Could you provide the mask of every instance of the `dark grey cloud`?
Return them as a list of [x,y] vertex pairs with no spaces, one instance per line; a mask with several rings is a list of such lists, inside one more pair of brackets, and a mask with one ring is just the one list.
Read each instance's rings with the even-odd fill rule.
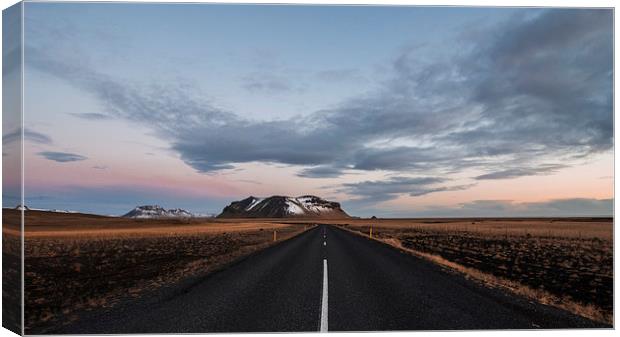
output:
[[304,169],[300,172],[298,174],[299,177],[316,178],[335,178],[340,176],[343,174],[342,169],[331,166],[317,166]]
[[[202,173],[234,168],[239,163],[257,162],[304,166],[299,175],[310,178],[334,177],[346,170],[384,170],[399,173],[440,176],[469,169],[488,171],[475,179],[504,179],[549,173],[613,148],[613,61],[613,11],[604,9],[549,9],[527,16],[516,16],[507,22],[479,31],[466,40],[445,41],[455,46],[443,55],[426,56],[423,47],[403,50],[390,65],[391,77],[374,92],[344,101],[332,108],[285,120],[273,121],[252,121],[216,107],[203,99],[205,95],[183,84],[156,84],[145,86],[95,72],[96,68],[51,57],[43,51],[27,45],[27,64],[65,79],[99,98],[110,116],[145,125],[167,140],[185,163]],[[406,191],[376,193],[376,199],[392,198],[399,194],[423,195],[449,188],[444,181],[431,186],[396,180],[391,182],[409,187]],[[288,85],[277,76],[255,74],[246,79],[247,88],[261,90],[286,90]],[[364,195],[377,185],[367,182],[358,186],[346,186],[350,192]]]
[[515,168],[498,171],[485,174],[474,177],[477,180],[504,179],[522,177],[522,176],[541,175],[550,174],[555,172],[558,170],[567,167],[564,165],[543,165],[539,167],[523,168]]
[[[23,132],[23,136],[25,141],[29,141],[34,143],[45,144],[52,144],[52,139],[48,136],[42,133],[37,132],[27,128],[24,128]],[[22,135],[22,128],[18,128],[4,135],[3,136],[3,143],[8,144],[20,140]]]
[[50,160],[63,163],[68,162],[80,161],[88,159],[87,158],[87,157],[77,154],[62,152],[45,151],[43,152],[39,152],[38,155],[39,155],[49,160]]
[[396,171],[405,170],[409,170],[422,171],[436,168],[440,166],[448,168],[454,165],[451,164],[459,165],[460,163],[454,162],[454,155],[450,152],[445,152],[441,149],[429,147],[414,147],[400,146],[387,149],[383,148],[368,148],[359,150],[354,154],[355,162],[354,168],[360,170],[392,170]]
[[478,50],[473,56],[461,61],[463,71],[472,86],[471,99],[482,106],[481,118],[488,126],[450,134],[449,139],[484,145],[490,138],[494,141],[485,148],[493,154],[515,153],[514,145],[529,150],[539,148],[542,152],[559,154],[584,155],[607,150],[612,147],[613,128],[612,121],[612,65],[613,49],[612,36],[613,12],[608,10],[557,9],[547,11],[532,19],[515,18],[509,23],[510,29],[499,30],[478,43]]
[[386,201],[394,199],[402,195],[419,196],[437,192],[460,190],[471,187],[471,185],[459,185],[447,186],[443,185],[450,179],[435,177],[398,177],[374,181],[365,181],[354,183],[345,183],[339,186],[340,191],[357,197],[350,202],[361,203],[374,203]]
[[78,118],[90,120],[103,120],[110,119],[112,118],[108,115],[99,113],[70,113],[70,115],[71,115]]
[[108,169],[108,166],[102,165],[96,165],[91,168],[99,170],[104,170]]

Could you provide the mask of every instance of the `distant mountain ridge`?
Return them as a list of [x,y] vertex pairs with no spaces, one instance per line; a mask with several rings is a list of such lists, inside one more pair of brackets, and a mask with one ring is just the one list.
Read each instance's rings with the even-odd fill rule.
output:
[[202,214],[194,214],[190,212],[180,208],[166,209],[158,205],[144,205],[136,207],[132,210],[124,215],[122,217],[131,218],[143,219],[164,218],[183,218],[206,217],[212,217],[212,215]]
[[218,218],[291,218],[296,217],[339,218],[346,218],[350,217],[341,207],[339,203],[325,200],[319,197],[310,195],[306,195],[298,197],[278,196],[273,196],[266,198],[259,198],[251,196],[245,199],[233,202],[224,208]]
[[80,213],[77,211],[64,210],[56,209],[47,209],[31,208],[25,205],[24,206],[20,205],[18,205],[13,209],[20,211],[40,211],[44,212],[63,213]]

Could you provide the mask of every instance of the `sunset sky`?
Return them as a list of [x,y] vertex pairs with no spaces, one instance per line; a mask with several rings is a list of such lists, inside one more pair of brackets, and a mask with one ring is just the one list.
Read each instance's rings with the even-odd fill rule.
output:
[[[151,204],[217,214],[229,202],[252,196],[312,194],[336,201],[351,215],[396,217],[435,216],[539,216],[612,215],[613,201],[613,12],[605,9],[555,9],[295,6],[178,4],[113,4],[25,3],[25,31],[25,159],[26,203],[29,207],[66,209],[103,214],[123,214],[138,205]],[[4,207],[14,207],[19,201],[15,194],[4,195]],[[19,138],[4,130],[5,150]]]

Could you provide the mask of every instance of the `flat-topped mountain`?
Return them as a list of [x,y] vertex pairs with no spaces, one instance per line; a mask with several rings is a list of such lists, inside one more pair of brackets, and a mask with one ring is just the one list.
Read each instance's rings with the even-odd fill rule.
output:
[[266,198],[258,198],[251,196],[245,199],[233,202],[224,208],[218,218],[277,218],[300,217],[339,218],[348,218],[349,216],[346,212],[342,210],[338,202],[331,202],[315,196],[306,195],[298,197],[274,196]]
[[194,217],[193,214],[185,210],[177,208],[167,210],[160,206],[156,205],[146,205],[135,207],[133,210],[122,216],[128,218],[185,218]]

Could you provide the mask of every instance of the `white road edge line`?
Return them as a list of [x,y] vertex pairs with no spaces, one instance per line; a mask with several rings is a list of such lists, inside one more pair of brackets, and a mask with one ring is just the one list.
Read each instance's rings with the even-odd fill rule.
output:
[[324,333],[328,332],[328,282],[327,259],[323,259],[323,281],[321,309],[320,328],[320,333]]

